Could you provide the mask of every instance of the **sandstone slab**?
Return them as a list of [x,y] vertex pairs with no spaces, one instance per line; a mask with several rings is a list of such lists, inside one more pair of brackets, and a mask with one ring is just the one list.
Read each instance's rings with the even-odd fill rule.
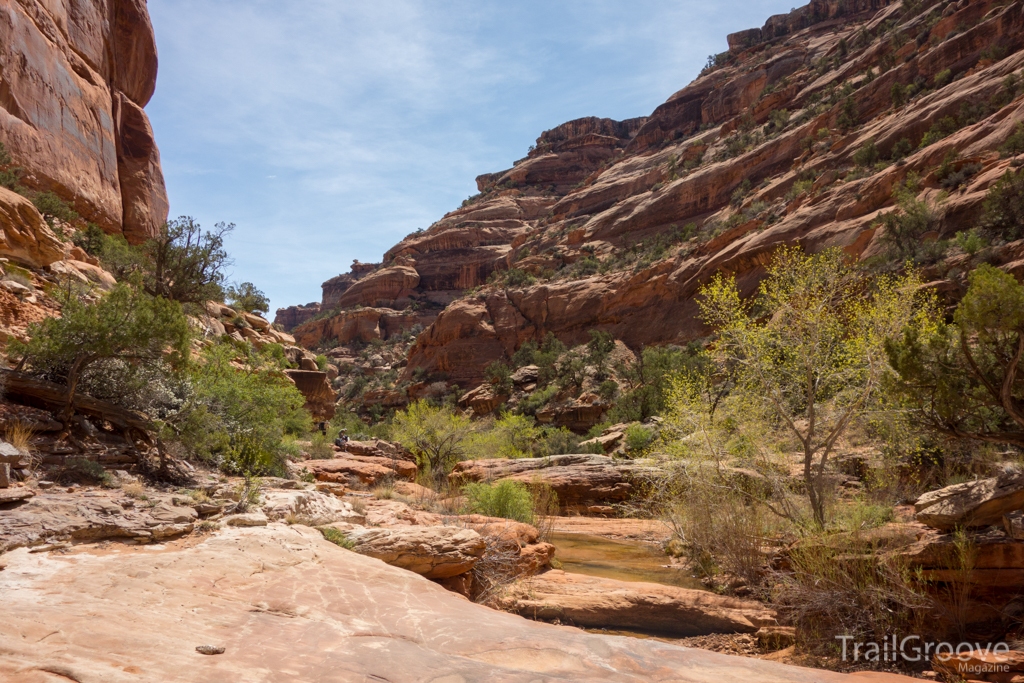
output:
[[602,507],[627,500],[636,491],[631,478],[642,474],[649,469],[631,462],[617,461],[608,456],[580,454],[551,456],[542,458],[502,459],[466,461],[456,465],[449,479],[454,483],[493,481],[507,479],[550,486],[558,496],[558,501],[563,510],[585,513],[592,507]]
[[286,491],[264,491],[262,511],[272,521],[287,521],[304,524],[308,526],[320,526],[340,522],[362,523],[365,516],[356,513],[351,503],[339,499],[335,496],[318,491],[290,490]]
[[[23,549],[5,556],[9,566],[0,574],[0,594],[4,594],[4,617],[0,622],[0,678],[15,683],[69,679],[91,682],[221,683],[227,681],[290,683],[383,680],[407,683],[509,683],[586,681],[704,683],[743,681],[762,683],[850,683],[858,679],[838,674],[684,648],[657,641],[595,635],[530,621],[475,605],[418,576],[333,546],[308,527],[275,525],[258,529],[227,529],[198,543],[145,552],[127,547],[62,554],[29,554]],[[202,656],[194,648],[210,644],[225,648],[221,656]]]
[[992,478],[958,484],[924,494],[915,503],[916,518],[919,522],[938,529],[947,530],[960,526],[982,527],[1001,523],[1004,514],[1024,508],[1024,473],[1008,472]]
[[486,550],[485,540],[476,532],[465,528],[439,526],[435,527],[409,526],[407,527],[373,528],[360,527],[345,532],[347,536],[355,545],[354,551],[380,560],[392,566],[405,569],[430,579],[444,579],[470,572]]
[[501,603],[504,607],[524,616],[545,621],[557,621],[583,627],[636,630],[683,636],[693,636],[717,633],[755,633],[762,627],[776,624],[774,612],[755,602],[722,596],[709,592],[649,583],[619,581],[553,570],[520,582]]

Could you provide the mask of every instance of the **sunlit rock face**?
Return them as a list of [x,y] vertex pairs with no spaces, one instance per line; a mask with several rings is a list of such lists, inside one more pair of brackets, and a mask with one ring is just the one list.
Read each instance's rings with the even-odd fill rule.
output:
[[80,215],[110,232],[122,232],[130,241],[139,242],[152,235],[167,218],[168,201],[153,131],[143,109],[155,91],[157,72],[156,43],[145,0],[0,0],[0,138],[23,173],[23,184],[40,191],[53,191],[71,204]]

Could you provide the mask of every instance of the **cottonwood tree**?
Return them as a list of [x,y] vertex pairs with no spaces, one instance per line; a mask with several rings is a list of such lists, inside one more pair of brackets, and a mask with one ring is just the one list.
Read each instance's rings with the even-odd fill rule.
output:
[[466,457],[466,440],[473,431],[473,426],[469,419],[445,407],[432,406],[428,401],[419,401],[409,406],[407,410],[396,415],[394,420],[392,435],[400,443],[414,453],[423,467],[427,468],[437,484],[442,485],[456,463]]
[[986,442],[1024,447],[1024,378],[1020,367],[1024,351],[1024,287],[1011,275],[986,263],[970,274],[968,291],[958,306],[950,325],[937,315],[917,320],[887,345],[890,361],[900,376],[894,386],[914,407],[914,413],[920,422],[945,435]]
[[[704,386],[705,404],[712,412],[725,395],[744,404],[744,412],[762,422],[766,431],[773,420],[796,439],[802,452],[803,475],[813,521],[819,526],[825,525],[828,481],[826,469],[838,441],[858,415],[871,405],[884,379],[890,372],[884,341],[898,334],[915,316],[920,307],[916,277],[867,279],[838,248],[810,256],[795,248],[783,248],[774,255],[756,296],[744,301],[734,279],[719,275],[701,291],[700,305],[704,320],[716,330],[717,338],[710,348],[711,366],[719,381]],[[781,513],[792,516],[792,510],[777,509]]]

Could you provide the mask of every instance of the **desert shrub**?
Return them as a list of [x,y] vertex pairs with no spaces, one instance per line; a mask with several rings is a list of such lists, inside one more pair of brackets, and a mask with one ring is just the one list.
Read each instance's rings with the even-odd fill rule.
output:
[[1024,122],[1017,125],[1012,133],[1000,148],[1000,152],[1003,157],[1009,157],[1018,155],[1024,153]]
[[24,188],[20,188],[20,182],[22,170],[14,165],[13,160],[3,143],[0,143],[0,186],[16,192],[22,192]]
[[936,218],[930,206],[917,198],[918,182],[916,176],[911,175],[905,182],[894,190],[893,195],[898,207],[893,211],[882,215],[879,220],[884,229],[881,240],[895,257],[901,260],[910,259],[917,259],[921,251],[923,234],[933,229]]
[[520,458],[532,456],[535,443],[541,434],[541,430],[535,426],[532,418],[524,415],[506,414],[484,427],[478,427],[466,440],[465,448],[466,456],[471,459],[506,458]]
[[580,437],[565,427],[558,428],[547,427],[542,430],[541,437],[534,443],[534,454],[539,457],[554,455],[579,453]]
[[123,361],[122,366],[126,371],[138,373],[159,366],[183,367],[187,360],[191,335],[187,321],[179,304],[159,297],[153,297],[127,284],[119,283],[110,292],[96,300],[86,301],[69,292],[61,293],[62,305],[61,318],[50,318],[29,327],[29,341],[11,343],[11,352],[23,358],[25,364],[32,373],[67,387],[67,400],[59,418],[68,425],[74,413],[74,398],[81,384],[88,382],[93,374],[104,374],[109,368],[104,361]]
[[913,150],[913,144],[908,138],[902,138],[894,144],[890,154],[891,161],[897,161],[909,155]]
[[470,420],[446,406],[435,406],[426,401],[417,401],[395,416],[392,428],[392,437],[415,455],[424,474],[431,477],[437,485],[442,485],[455,464],[466,457],[466,442],[473,430]]
[[508,365],[501,361],[494,361],[485,368],[484,373],[485,379],[493,385],[500,394],[509,395],[513,391],[512,370]]
[[878,160],[880,155],[873,139],[870,139],[854,152],[853,156],[853,160],[856,165],[863,167],[869,167],[875,164]]
[[536,282],[536,277],[527,271],[517,268],[512,268],[497,276],[506,287],[523,287],[531,285]]
[[617,364],[616,371],[624,384],[619,398],[609,415],[610,419],[617,422],[627,422],[642,421],[650,417],[663,414],[665,410],[673,376],[683,372],[701,367],[706,362],[698,345],[691,345],[685,348],[674,346],[644,348],[635,361]]
[[972,177],[982,170],[982,165],[978,163],[969,163],[965,164],[959,163],[959,154],[952,150],[944,158],[936,172],[936,177],[944,189],[951,191],[955,190],[964,184]]
[[859,540],[857,534],[840,534],[821,538],[807,538],[788,553],[792,571],[775,575],[774,603],[782,615],[796,626],[798,643],[814,653],[833,654],[840,646],[834,634],[850,635],[855,642],[869,642],[897,632],[921,633],[922,620],[933,603],[923,590],[908,566],[895,557],[885,557],[882,552]]
[[981,221],[982,228],[991,236],[1009,240],[1019,239],[1024,233],[1024,168],[1016,171],[1009,171],[988,191],[984,205]]
[[71,223],[79,218],[79,214],[73,210],[69,204],[52,192],[42,192],[33,197],[32,202],[51,228],[54,228],[54,218],[65,223]]
[[311,437],[310,444],[305,450],[309,459],[318,460],[324,460],[333,458],[335,454],[333,442],[329,432],[328,436],[318,432]]
[[632,455],[636,455],[644,453],[655,440],[655,434],[653,430],[641,424],[632,424],[625,430],[624,437],[624,443],[626,451]]
[[97,484],[109,488],[115,488],[118,482],[98,462],[84,458],[68,458],[56,476],[57,480],[62,483],[76,483]]
[[219,465],[225,472],[252,475],[280,475],[284,473],[285,452],[281,445],[286,434],[298,435],[310,431],[310,419],[303,407],[306,399],[281,373],[280,368],[265,355],[249,347],[220,343],[207,348],[189,372],[189,389],[180,409],[167,419],[178,438],[192,456]]
[[905,105],[909,98],[908,86],[897,82],[892,85],[890,91],[890,95],[893,107],[895,108],[899,108]]
[[950,83],[952,79],[952,73],[950,69],[945,69],[935,74],[933,81],[936,89],[941,89]]
[[856,103],[853,97],[849,96],[844,99],[840,108],[836,124],[839,129],[845,132],[848,132],[857,126],[859,122],[859,114]]
[[228,304],[237,310],[253,313],[267,313],[269,309],[270,299],[251,282],[244,282],[238,285],[229,286],[226,292]]
[[357,545],[351,540],[339,529],[332,527],[321,527],[319,530],[326,540],[344,549],[351,550]]
[[600,397],[606,401],[613,401],[619,392],[619,385],[613,380],[609,380],[602,381],[599,386],[597,392]]
[[965,253],[971,256],[976,255],[979,251],[987,246],[987,242],[977,229],[972,229],[966,232],[962,231],[957,232],[955,236],[955,242]]
[[950,135],[959,129],[960,125],[956,118],[948,116],[936,121],[929,130],[923,137],[919,145],[922,149]]
[[[326,372],[329,364],[329,359],[323,354],[317,355],[315,360],[317,367],[320,372]],[[283,357],[283,348],[276,344],[280,350]]]
[[467,500],[467,506],[471,512],[488,516],[508,519],[532,525],[534,521],[534,499],[527,485],[516,481],[504,480],[493,484],[475,483],[466,485],[463,490]]

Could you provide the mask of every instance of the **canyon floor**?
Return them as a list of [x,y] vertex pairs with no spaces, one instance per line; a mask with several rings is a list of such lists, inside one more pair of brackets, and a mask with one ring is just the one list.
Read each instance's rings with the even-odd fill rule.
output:
[[[538,623],[476,605],[419,576],[334,546],[309,527],[272,523],[266,527],[234,528],[156,546],[89,544],[54,552],[32,552],[25,547],[6,554],[0,580],[5,617],[0,623],[0,677],[12,683],[75,681],[82,683],[145,681],[420,681],[438,683],[481,681],[758,681],[764,683],[826,683],[912,680],[887,674],[844,675],[719,654],[648,640],[589,634],[575,628]],[[204,645],[224,649],[221,655],[204,655],[196,650]]]

